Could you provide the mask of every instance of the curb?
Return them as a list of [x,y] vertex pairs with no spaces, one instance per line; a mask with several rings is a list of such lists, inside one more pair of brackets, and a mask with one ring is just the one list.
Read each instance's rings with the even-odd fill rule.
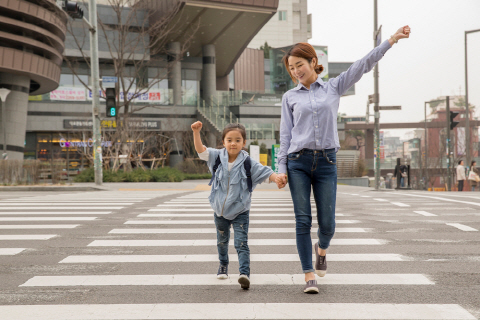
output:
[[39,187],[31,186],[20,186],[16,187],[0,187],[0,192],[5,191],[20,191],[24,192],[31,191],[105,191],[110,189],[99,187],[86,187],[70,186],[72,187],[64,186],[51,186],[53,187],[45,186],[37,186]]

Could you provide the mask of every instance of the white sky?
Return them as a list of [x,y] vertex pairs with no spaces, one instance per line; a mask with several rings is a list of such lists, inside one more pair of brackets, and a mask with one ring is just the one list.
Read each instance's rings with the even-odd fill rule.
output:
[[[380,77],[379,81],[380,105],[402,105],[402,111],[381,111],[381,122],[416,122],[424,120],[424,101],[433,100],[442,95],[452,95],[465,94],[465,74],[464,31],[480,29],[480,0],[404,0],[400,1],[388,0],[378,0],[378,26],[382,25],[382,40],[386,40],[399,28],[405,25],[410,25],[412,32],[409,39],[401,40],[389,50],[379,64]],[[308,0],[308,12],[312,14],[312,37],[308,42],[314,45],[328,45],[329,62],[353,62],[361,58],[373,49],[373,0]],[[468,34],[468,70],[469,102],[477,107],[476,117],[480,116],[480,32]],[[373,69],[355,85],[355,96],[341,98],[339,111],[351,115],[364,115],[366,110],[366,101],[369,94],[373,94]]]

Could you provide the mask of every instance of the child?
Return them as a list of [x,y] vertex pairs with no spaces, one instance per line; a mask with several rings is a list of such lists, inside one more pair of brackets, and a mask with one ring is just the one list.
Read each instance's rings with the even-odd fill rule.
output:
[[223,131],[222,135],[223,149],[206,148],[201,141],[200,133],[202,126],[202,122],[198,121],[191,125],[193,131],[195,148],[201,159],[206,161],[209,168],[212,173],[212,188],[209,200],[214,212],[214,218],[217,231],[217,247],[219,255],[220,264],[217,274],[217,279],[228,279],[228,251],[230,232],[230,225],[233,225],[234,233],[234,245],[238,254],[240,276],[238,281],[243,289],[248,289],[250,285],[250,254],[248,244],[249,213],[251,202],[251,192],[257,184],[268,181],[272,182],[276,180],[277,176],[270,168],[264,166],[248,157],[248,153],[242,150],[246,143],[246,131],[244,126],[240,124],[228,124]]

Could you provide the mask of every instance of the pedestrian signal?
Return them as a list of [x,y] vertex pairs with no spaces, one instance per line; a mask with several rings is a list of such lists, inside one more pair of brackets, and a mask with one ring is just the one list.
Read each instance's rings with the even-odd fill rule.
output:
[[109,117],[116,117],[117,113],[116,99],[116,95],[115,88],[107,88],[105,92],[106,98],[106,116]]
[[449,126],[450,130],[451,130],[459,124],[459,121],[454,121],[454,119],[459,113],[460,112],[456,112],[450,111],[449,120]]

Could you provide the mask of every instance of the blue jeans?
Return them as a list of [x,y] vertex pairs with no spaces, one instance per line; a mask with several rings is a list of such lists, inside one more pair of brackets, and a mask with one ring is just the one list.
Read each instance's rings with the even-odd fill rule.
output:
[[228,265],[229,261],[228,252],[230,236],[230,225],[233,225],[234,235],[234,245],[238,253],[239,269],[240,274],[244,274],[250,277],[250,253],[248,245],[249,211],[245,211],[232,220],[228,220],[222,217],[218,217],[215,213],[214,215],[217,232],[217,247],[221,266],[222,265]]
[[317,219],[319,227],[317,233],[319,239],[318,244],[321,249],[327,249],[334,234],[335,230],[335,212],[337,180],[336,154],[334,149],[318,150],[303,149],[302,151],[289,154],[287,160],[287,169],[289,186],[293,202],[296,222],[296,242],[299,255],[304,273],[314,272],[312,264],[312,243],[311,236],[312,218],[310,198],[312,187],[317,210]]

